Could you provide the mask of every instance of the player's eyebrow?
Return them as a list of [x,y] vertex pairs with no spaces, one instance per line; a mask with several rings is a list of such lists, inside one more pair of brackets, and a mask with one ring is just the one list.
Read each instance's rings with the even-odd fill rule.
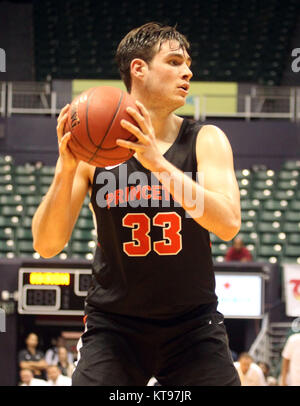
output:
[[192,59],[189,55],[185,58],[183,54],[178,52],[177,52],[172,51],[167,54],[167,57],[173,56],[174,57],[179,57],[181,59],[185,59],[191,66],[192,60]]

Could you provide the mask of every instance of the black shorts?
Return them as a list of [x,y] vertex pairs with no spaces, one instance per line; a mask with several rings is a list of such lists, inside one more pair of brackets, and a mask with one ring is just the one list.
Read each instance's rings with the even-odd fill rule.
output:
[[218,312],[204,316],[199,316],[196,310],[183,316],[167,320],[151,320],[99,312],[94,308],[88,305],[85,331],[80,340],[81,347],[79,351],[78,363],[72,378],[72,386],[145,386],[151,377],[155,377],[161,385],[176,386],[188,385],[193,386],[240,386],[240,381],[231,356],[223,315]]

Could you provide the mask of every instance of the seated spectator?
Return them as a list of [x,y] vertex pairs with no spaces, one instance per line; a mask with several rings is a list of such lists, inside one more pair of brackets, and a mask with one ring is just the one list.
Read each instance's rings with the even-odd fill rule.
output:
[[71,378],[75,367],[73,363],[69,363],[68,358],[68,352],[66,348],[64,347],[59,347],[58,350],[58,361],[57,365],[59,368],[62,374],[62,375],[67,376]]
[[[65,347],[65,342],[64,337],[60,336],[53,340],[53,347],[47,350],[45,355],[45,359],[48,365],[57,365],[58,361],[58,349],[61,347]],[[71,365],[73,362],[73,356],[69,351],[68,353],[68,361]]]
[[252,256],[250,252],[244,245],[243,241],[240,237],[236,237],[233,241],[233,245],[228,250],[225,257],[225,261],[236,261],[247,262],[252,261]]
[[21,381],[19,385],[20,386],[48,386],[48,384],[45,380],[41,379],[34,378],[32,371],[32,370],[31,370],[27,368],[20,370],[20,377]]
[[56,365],[49,365],[47,369],[48,382],[49,386],[71,386],[72,382],[71,378],[66,376],[63,376],[58,366]]
[[239,375],[241,383],[241,386],[266,386],[266,382],[262,371],[260,367],[253,362],[253,358],[248,353],[244,352],[239,355],[237,362],[234,362],[234,366],[235,366]]
[[47,364],[44,358],[44,353],[37,349],[38,345],[38,336],[34,333],[29,333],[25,341],[26,345],[26,349],[20,350],[18,357],[19,365],[20,369],[29,369],[32,371],[35,378],[41,379],[45,378],[45,369],[47,368]]
[[277,381],[275,377],[271,376],[270,375],[270,369],[269,365],[265,362],[260,361],[256,363],[261,369],[263,372],[266,382],[268,386],[275,386],[277,385]]

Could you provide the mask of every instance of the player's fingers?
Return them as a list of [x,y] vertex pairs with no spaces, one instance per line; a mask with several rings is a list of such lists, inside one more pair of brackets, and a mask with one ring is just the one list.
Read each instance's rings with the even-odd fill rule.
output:
[[145,134],[136,126],[126,120],[122,119],[124,120],[121,120],[121,126],[133,134],[140,142],[144,144],[148,144],[149,142],[149,140],[146,134]]
[[134,119],[137,123],[144,134],[149,134],[150,130],[150,129],[146,120],[141,113],[137,111],[137,110],[130,107],[129,106],[126,110]]
[[59,117],[58,115],[57,122],[58,122],[65,113],[69,110],[70,106],[68,103],[66,106],[64,106],[60,112]]
[[56,128],[57,130],[58,143],[59,142],[60,142],[63,135],[65,124],[67,120],[68,116],[68,113],[66,113],[59,121]]
[[150,115],[148,111],[142,103],[137,100],[136,99],[136,104],[144,117],[149,124],[151,122]]
[[71,136],[71,132],[67,132],[62,138],[60,142],[59,143],[59,148],[61,153],[64,153],[67,147],[67,144]]
[[128,149],[131,149],[137,152],[141,152],[145,151],[145,146],[141,144],[134,142],[129,141],[122,139],[117,139],[116,142],[118,146],[124,147]]

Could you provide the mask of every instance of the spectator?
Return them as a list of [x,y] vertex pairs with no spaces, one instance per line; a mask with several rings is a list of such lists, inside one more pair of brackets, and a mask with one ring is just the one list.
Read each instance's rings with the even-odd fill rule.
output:
[[242,386],[266,386],[266,382],[262,371],[260,367],[253,362],[253,358],[248,353],[244,352],[240,354],[237,362],[234,362],[234,366],[235,366],[239,375]]
[[[291,386],[300,386],[300,333],[297,333],[290,336],[287,341],[282,352],[282,360],[281,381],[281,385],[284,386],[290,385]],[[287,381],[287,376],[289,373],[289,384]]]
[[62,375],[60,370],[58,366],[56,365],[51,365],[47,367],[48,382],[49,386],[71,386],[72,381],[70,377],[64,376]]
[[[65,347],[65,339],[61,336],[60,336],[53,340],[53,347],[47,350],[45,355],[45,359],[48,365],[57,365],[58,361],[58,349],[61,347]],[[68,361],[71,365],[73,362],[73,356],[69,351],[68,353]]]
[[45,369],[47,368],[47,364],[44,358],[44,353],[37,349],[38,345],[38,336],[34,333],[29,333],[25,341],[26,345],[26,349],[21,350],[18,357],[20,369],[30,369],[33,373],[34,377],[41,379],[45,378]]
[[277,381],[275,377],[271,376],[270,375],[270,369],[269,365],[265,362],[260,361],[256,363],[261,369],[263,372],[266,382],[268,386],[275,386],[277,385]]
[[62,374],[62,375],[67,376],[71,378],[75,367],[73,363],[69,363],[68,358],[68,352],[66,348],[67,347],[59,347],[58,350],[58,361],[57,365],[59,368]]
[[33,373],[31,369],[26,368],[20,370],[20,377],[21,381],[19,385],[22,386],[48,386],[48,384],[45,380],[41,379],[34,378]]
[[225,261],[236,261],[247,262],[252,261],[252,256],[248,249],[244,246],[243,240],[239,237],[236,237],[233,241],[233,245],[228,250],[225,257]]

